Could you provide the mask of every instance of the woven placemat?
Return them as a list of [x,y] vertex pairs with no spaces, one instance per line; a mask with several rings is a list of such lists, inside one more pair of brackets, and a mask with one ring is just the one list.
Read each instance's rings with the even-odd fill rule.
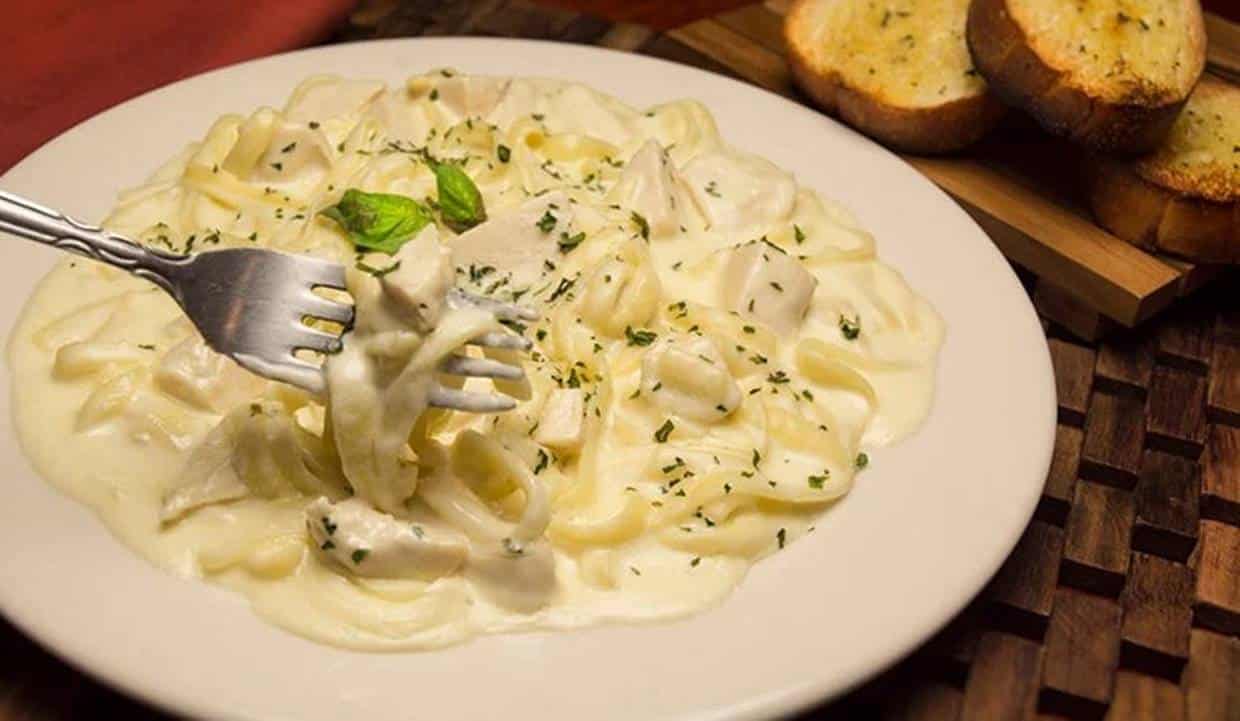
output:
[[[1233,277],[1216,284],[1151,325],[1096,345],[1073,341],[1065,329],[1046,324],[1058,390],[1059,422],[1054,460],[1035,519],[1005,566],[968,609],[935,638],[890,671],[847,696],[805,715],[804,719],[964,720],[1149,719],[1160,721],[1240,721],[1240,291]],[[521,2],[497,0],[375,0],[364,4],[338,39],[461,34],[541,38],[602,45],[657,56],[728,74],[727,69],[668,35]],[[72,671],[6,625],[0,626],[0,721],[104,718],[167,719]]]

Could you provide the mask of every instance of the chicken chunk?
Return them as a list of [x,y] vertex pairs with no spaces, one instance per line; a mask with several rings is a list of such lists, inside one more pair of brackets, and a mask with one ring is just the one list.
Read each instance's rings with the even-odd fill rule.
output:
[[790,335],[797,331],[807,311],[817,285],[817,279],[804,268],[796,258],[766,243],[752,242],[733,250],[723,274],[721,288],[725,307],[744,316],[753,318],[769,326],[781,335]]

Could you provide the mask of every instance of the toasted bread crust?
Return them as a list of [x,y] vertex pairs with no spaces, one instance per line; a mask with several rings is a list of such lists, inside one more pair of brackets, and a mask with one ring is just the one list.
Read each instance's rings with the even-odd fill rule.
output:
[[[1134,172],[1154,185],[1186,195],[1222,203],[1240,202],[1240,88],[1220,78],[1207,74],[1202,76],[1165,143],[1154,152],[1134,161]],[[1194,156],[1205,155],[1209,161]]]
[[[1099,151],[1128,154],[1151,151],[1165,138],[1192,88],[1177,93],[1151,94],[1121,103],[1108,102],[1092,96],[1076,84],[1070,73],[1053,68],[1037,53],[1030,39],[1011,14],[1006,0],[972,0],[966,27],[966,41],[977,68],[985,78],[993,92],[1005,101],[1030,113],[1049,131]],[[1190,41],[1200,66],[1204,66],[1205,40],[1194,31]]]
[[955,98],[939,105],[926,107],[904,107],[892,104],[849,86],[837,71],[818,62],[814,48],[807,46],[799,29],[800,23],[808,23],[809,7],[816,0],[798,0],[787,14],[784,30],[790,68],[797,84],[823,110],[838,117],[860,131],[893,148],[911,153],[938,154],[956,151],[974,143],[989,131],[1003,114],[1004,106],[988,92]]
[[1130,162],[1095,155],[1085,164],[1085,180],[1093,212],[1099,223],[1117,236],[1137,246],[1201,262],[1216,263],[1240,263],[1240,201],[1219,202],[1157,185],[1143,177]]

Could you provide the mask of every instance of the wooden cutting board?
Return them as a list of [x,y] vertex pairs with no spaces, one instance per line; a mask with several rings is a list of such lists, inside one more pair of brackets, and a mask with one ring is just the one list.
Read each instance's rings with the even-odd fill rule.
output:
[[[1080,154],[1071,144],[1046,136],[1023,116],[1014,112],[987,140],[960,156],[934,158],[908,155],[902,157],[951,195],[977,220],[1007,257],[1036,277],[1035,302],[1043,315],[1090,341],[1119,326],[1136,326],[1221,274],[1222,269],[1151,254],[1124,242],[1096,225],[1082,202],[1078,186]],[[731,73],[783,95],[799,99],[783,56],[782,20],[792,0],[767,0],[673,29],[666,36],[717,63]],[[1240,26],[1207,13],[1207,28],[1210,40],[1209,72],[1240,82]]]

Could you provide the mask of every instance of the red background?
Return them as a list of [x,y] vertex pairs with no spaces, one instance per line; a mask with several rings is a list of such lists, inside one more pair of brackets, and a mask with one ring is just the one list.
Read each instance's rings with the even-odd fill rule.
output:
[[[321,42],[346,20],[357,0],[18,0],[5,9],[0,38],[0,173],[49,139],[93,114],[148,90],[209,69]],[[753,0],[540,0],[549,4],[581,10],[617,20],[668,28],[744,4]],[[1205,6],[1240,21],[1240,3],[1235,0],[1206,0]]]

